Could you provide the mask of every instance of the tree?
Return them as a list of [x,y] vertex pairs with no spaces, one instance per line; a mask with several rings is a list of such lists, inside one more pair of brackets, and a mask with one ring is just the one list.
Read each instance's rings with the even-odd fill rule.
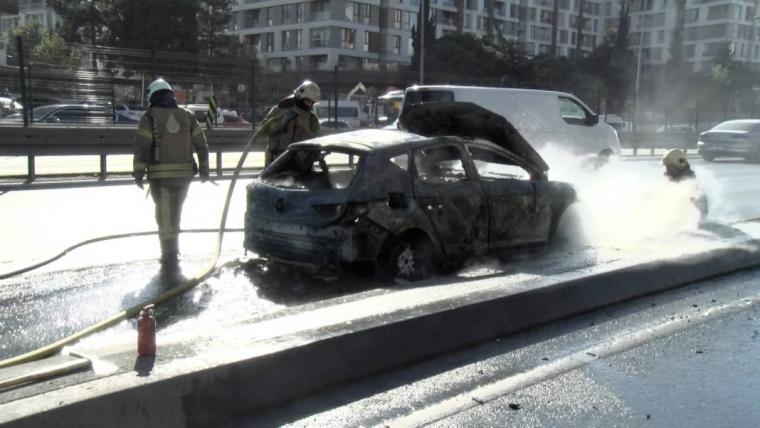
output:
[[734,50],[731,44],[726,44],[723,48],[717,51],[713,57],[710,66],[706,72],[707,78],[713,83],[713,88],[716,92],[716,98],[721,99],[723,118],[727,117],[730,103],[736,100],[741,92],[749,90],[758,83],[758,78],[748,65],[733,59]]
[[49,5],[62,17],[63,23],[61,29],[63,37],[67,42],[80,43],[101,44],[119,47],[141,49],[152,49],[185,52],[198,52],[198,26],[199,2],[195,0],[163,0],[159,2],[148,0],[49,0]]
[[434,50],[429,51],[429,61],[437,73],[462,76],[502,77],[505,68],[504,53],[499,46],[489,41],[485,35],[481,40],[469,33],[462,34],[452,33],[444,36],[437,40]]
[[220,54],[230,56],[238,56],[241,45],[237,37],[233,35],[223,34],[227,30],[232,17],[231,9],[233,2],[232,0],[203,0],[201,4],[198,16],[198,22],[200,38],[199,42],[201,53],[212,55]]
[[11,33],[10,55],[17,60],[18,54],[15,39],[20,36],[22,40],[27,63],[33,62],[39,64],[43,64],[66,69],[72,69],[76,68],[81,64],[82,58],[82,53],[78,50],[68,45],[57,31],[45,31],[40,24],[36,22],[28,22],[13,29]]
[[[429,17],[425,23],[424,45],[427,52],[431,52],[434,48],[435,42],[436,26],[435,19],[430,15],[429,0],[421,0],[416,26],[412,27],[412,42],[413,54],[410,66],[410,70],[415,71],[419,70],[421,48],[420,41],[420,32],[419,30],[422,26],[422,21],[423,17]],[[426,54],[425,69],[428,69],[429,55]]]

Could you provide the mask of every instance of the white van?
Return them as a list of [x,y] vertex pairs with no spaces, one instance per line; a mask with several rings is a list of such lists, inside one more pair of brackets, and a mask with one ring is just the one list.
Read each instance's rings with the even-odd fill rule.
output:
[[[358,101],[354,101],[338,100],[337,109],[337,118],[339,122],[345,122],[352,128],[359,128],[364,120],[368,119],[366,113],[362,111],[361,107]],[[326,99],[315,104],[317,116],[321,119],[329,119],[333,122],[335,119],[334,100],[330,99]]]
[[420,103],[446,101],[471,102],[503,116],[522,134],[525,139],[539,151],[549,144],[569,151],[576,154],[620,154],[620,144],[617,133],[612,127],[600,121],[599,116],[575,96],[568,93],[549,91],[506,88],[430,85],[432,86],[414,86],[406,89],[402,111],[404,107]]

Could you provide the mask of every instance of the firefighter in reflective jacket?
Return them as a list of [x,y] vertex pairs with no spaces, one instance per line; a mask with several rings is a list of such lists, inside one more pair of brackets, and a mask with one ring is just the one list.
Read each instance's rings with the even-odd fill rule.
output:
[[[194,175],[199,172],[202,183],[207,181],[209,176],[208,146],[205,135],[194,114],[188,110],[178,107],[172,87],[164,80],[160,78],[149,85],[148,90],[150,106],[147,112],[141,117],[134,141],[133,175],[138,186],[142,189],[146,173],[155,207],[155,215],[158,226],[161,249],[161,262],[163,266],[176,266],[178,261],[178,238],[182,206]],[[193,158],[193,148],[198,156],[198,164]]]
[[297,87],[292,95],[280,101],[277,106],[273,107],[262,121],[262,131],[264,135],[268,135],[269,139],[265,154],[265,166],[269,164],[287,149],[288,145],[295,142],[317,137],[320,127],[318,118],[313,111],[313,105],[320,100],[320,88],[314,83],[307,80]]

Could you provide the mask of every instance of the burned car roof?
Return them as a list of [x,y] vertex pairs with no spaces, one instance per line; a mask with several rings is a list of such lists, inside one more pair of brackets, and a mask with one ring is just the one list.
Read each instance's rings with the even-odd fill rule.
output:
[[366,152],[389,148],[394,148],[430,140],[430,138],[407,132],[395,130],[373,129],[366,129],[329,135],[289,145],[292,148],[317,146],[323,148],[340,148]]

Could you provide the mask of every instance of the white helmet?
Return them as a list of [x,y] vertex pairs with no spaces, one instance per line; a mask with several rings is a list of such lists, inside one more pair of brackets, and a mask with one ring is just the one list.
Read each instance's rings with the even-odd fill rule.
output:
[[665,166],[666,170],[675,171],[682,171],[690,167],[686,156],[684,152],[680,149],[671,149],[663,156],[662,160],[662,164]]
[[294,95],[296,99],[308,99],[314,102],[318,102],[320,99],[320,89],[318,85],[308,80],[306,80],[294,90]]
[[172,90],[171,85],[162,78],[158,78],[158,79],[152,82],[148,87],[148,99],[150,99],[153,94],[161,90]]

